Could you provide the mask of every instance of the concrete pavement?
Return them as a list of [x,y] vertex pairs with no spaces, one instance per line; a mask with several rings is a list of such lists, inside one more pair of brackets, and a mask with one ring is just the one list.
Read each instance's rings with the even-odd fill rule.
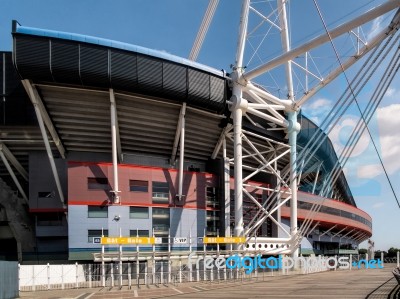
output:
[[20,292],[20,298],[26,299],[31,298],[56,299],[61,298],[90,299],[110,298],[114,299],[125,298],[237,298],[331,298],[398,298],[400,292],[399,287],[391,272],[395,265],[386,264],[384,269],[369,269],[333,271],[303,275],[279,276],[260,278],[258,280],[230,282],[215,282],[211,283],[207,282],[185,283],[174,285],[147,286],[143,286],[139,289],[115,288],[56,290],[29,292]]

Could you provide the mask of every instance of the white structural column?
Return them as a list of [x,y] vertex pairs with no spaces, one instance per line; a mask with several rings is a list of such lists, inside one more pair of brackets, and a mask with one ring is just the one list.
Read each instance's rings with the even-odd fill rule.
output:
[[[42,115],[43,110],[44,116],[50,123],[47,123],[50,133],[54,130],[55,133],[54,127],[51,124],[50,119],[50,118],[44,109],[38,94],[37,90],[34,88],[29,80],[21,80],[33,104],[42,136],[45,146],[46,150],[49,160],[53,175],[61,202],[65,209],[64,196],[59,177],[50,145],[47,134],[44,121]],[[61,155],[63,156],[65,152],[59,139],[57,135],[52,134]],[[61,145],[62,151],[59,149]]]
[[178,197],[179,201],[183,200],[183,179],[184,159],[185,138],[185,109],[183,108],[182,107],[181,112],[180,121],[181,119],[180,126],[180,144],[179,165],[179,178],[178,193]]
[[120,202],[118,176],[118,171],[117,148],[117,136],[116,107],[115,98],[114,94],[113,89],[110,89],[110,99],[111,104],[110,106],[111,120],[111,124],[112,146],[112,151],[113,173],[113,190],[111,191],[114,195],[113,202],[115,204],[119,204]]
[[[294,238],[296,237],[298,228],[297,217],[297,170],[296,172],[297,166],[297,134],[299,131],[299,125],[297,122],[297,112],[288,112],[288,116],[289,126],[288,130],[290,150],[290,187],[292,194],[290,201],[290,223],[291,237]],[[292,251],[292,256],[297,257],[298,255],[298,249]]]
[[244,231],[243,224],[243,180],[242,167],[242,119],[243,113],[247,108],[247,101],[242,98],[242,86],[240,83],[242,79],[243,71],[243,57],[247,32],[248,14],[250,2],[249,0],[244,0],[242,6],[238,41],[235,66],[232,77],[233,78],[232,103],[232,107],[234,132],[234,159],[235,163],[234,170],[235,206],[235,225],[234,232],[235,236],[243,236]]
[[[288,131],[288,136],[290,148],[290,187],[292,195],[290,201],[290,230],[292,241],[297,237],[298,230],[297,215],[297,187],[298,183],[297,178],[297,134],[300,129],[299,125],[297,122],[297,111],[294,110],[287,112],[288,122],[289,122]],[[286,6],[286,0],[280,0],[278,3],[278,9],[281,13],[280,18],[282,47],[284,52],[290,52],[290,43],[287,23]],[[288,86],[288,99],[294,103],[294,95],[291,60],[288,60],[285,65],[287,86]],[[292,256],[297,257],[299,253],[297,248],[292,250]],[[296,245],[297,247],[297,243],[292,243]]]
[[4,154],[3,151],[1,144],[0,145],[0,155],[1,159],[6,167],[14,182],[23,198],[26,202],[27,203],[28,203],[28,199],[23,189],[16,176]]
[[229,158],[227,158],[226,147],[226,140],[224,136],[222,143],[223,147],[223,160],[224,166],[223,164],[224,176],[224,191],[225,197],[224,202],[225,216],[224,214],[225,231],[225,235],[226,237],[231,236],[230,221],[230,212],[231,208],[230,203],[230,167]]

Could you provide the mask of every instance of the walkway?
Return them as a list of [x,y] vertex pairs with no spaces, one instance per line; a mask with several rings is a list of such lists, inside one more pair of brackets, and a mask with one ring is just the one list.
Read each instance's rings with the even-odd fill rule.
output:
[[304,275],[287,276],[265,277],[264,282],[263,279],[232,283],[187,283],[175,285],[143,287],[133,290],[114,288],[84,289],[40,291],[36,292],[23,292],[19,295],[24,299],[33,298],[53,299],[62,298],[90,299],[110,298],[114,299],[125,298],[208,298],[305,298],[370,298],[374,299],[381,298],[398,298],[399,288],[391,272],[395,264],[386,264],[384,269],[366,269],[347,271],[333,271]]

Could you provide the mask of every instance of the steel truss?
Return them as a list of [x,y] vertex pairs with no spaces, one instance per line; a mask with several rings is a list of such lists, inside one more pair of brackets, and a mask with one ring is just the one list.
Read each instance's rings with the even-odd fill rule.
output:
[[[300,125],[297,121],[298,112],[301,106],[321,88],[331,82],[389,35],[393,33],[393,24],[383,30],[374,37],[370,43],[366,43],[352,30],[400,6],[400,1],[389,1],[324,34],[313,39],[291,50],[286,10],[287,0],[277,0],[277,9],[269,15],[265,16],[251,5],[250,0],[243,0],[236,57],[231,77],[232,81],[232,96],[229,102],[233,120],[233,131],[227,130],[223,132],[224,138],[228,139],[233,143],[234,153],[233,159],[229,159],[229,163],[234,166],[234,199],[235,221],[234,236],[247,236],[246,250],[256,250],[260,248],[273,255],[278,253],[298,255],[298,247],[304,234],[311,232],[318,224],[306,218],[307,224],[299,231],[297,221],[297,191],[301,175],[297,173],[299,168],[297,164],[297,134],[300,130]],[[309,89],[307,82],[305,95],[296,102],[293,88],[292,67],[292,60],[298,56],[305,54],[307,58],[309,51],[329,41],[351,31],[357,38],[357,44],[361,39],[363,46],[360,50],[358,45],[354,56],[344,62],[340,68],[335,69],[324,79],[308,70],[307,66],[303,68],[299,63],[294,64],[306,73],[318,79],[318,83]],[[266,22],[280,31],[283,53],[270,61],[246,73],[243,59],[248,32],[249,12],[254,13],[263,20],[260,24]],[[280,65],[285,65],[288,94],[286,99],[281,99],[255,84],[251,80]],[[273,124],[275,128],[285,130],[288,138],[288,144],[281,144],[252,132],[243,130],[242,121],[245,116],[251,123],[255,124],[254,117],[261,118]],[[277,180],[276,188],[268,188],[271,193],[267,200],[262,204],[246,189],[250,188],[262,188],[246,182],[258,173],[269,173],[274,175]],[[283,234],[283,237],[267,238],[262,238],[254,236],[255,231],[268,219],[275,223]],[[258,209],[257,213],[245,227],[243,219],[243,198],[245,194]],[[281,225],[279,217],[273,216],[286,202],[290,202],[290,232]],[[280,173],[276,162],[288,155],[290,159],[288,172]],[[273,13],[279,13],[279,25],[272,21],[271,17]],[[316,164],[317,174],[314,182],[313,193],[322,164]],[[316,205],[311,213],[319,210],[320,206]],[[220,149],[220,141],[215,150]],[[244,172],[250,172],[245,177]],[[224,160],[226,155],[224,148]],[[244,249],[239,246],[239,250]],[[285,118],[282,112],[286,114]]]

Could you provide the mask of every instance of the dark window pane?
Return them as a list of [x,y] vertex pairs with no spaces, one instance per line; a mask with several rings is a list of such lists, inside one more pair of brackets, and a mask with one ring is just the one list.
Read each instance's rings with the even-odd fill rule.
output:
[[130,180],[130,191],[139,192],[148,192],[148,181],[134,180]]
[[149,230],[130,230],[130,237],[138,237],[136,236],[143,237],[149,237]]
[[130,218],[139,219],[148,219],[149,217],[149,209],[146,207],[130,207]]
[[108,190],[110,189],[109,185],[108,180],[107,178],[88,178],[88,189],[93,189]]
[[88,218],[108,218],[108,206],[88,206]]
[[168,204],[169,202],[169,186],[167,182],[153,182],[152,187],[152,193],[153,203],[164,203]]

